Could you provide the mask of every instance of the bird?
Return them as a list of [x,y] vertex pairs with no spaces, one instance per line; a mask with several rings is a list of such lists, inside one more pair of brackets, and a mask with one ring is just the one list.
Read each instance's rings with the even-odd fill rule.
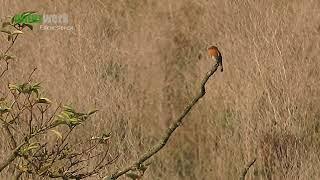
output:
[[218,65],[219,66],[221,66],[221,72],[223,72],[222,56],[221,53],[216,46],[211,46],[206,50],[208,50],[208,54],[210,58],[214,59]]

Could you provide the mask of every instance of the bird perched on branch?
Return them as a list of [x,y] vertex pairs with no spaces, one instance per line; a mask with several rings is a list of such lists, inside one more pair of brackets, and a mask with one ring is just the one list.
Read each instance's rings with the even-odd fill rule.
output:
[[208,54],[210,58],[214,59],[219,66],[221,66],[221,72],[223,72],[222,56],[220,52],[216,46],[210,46],[208,49]]

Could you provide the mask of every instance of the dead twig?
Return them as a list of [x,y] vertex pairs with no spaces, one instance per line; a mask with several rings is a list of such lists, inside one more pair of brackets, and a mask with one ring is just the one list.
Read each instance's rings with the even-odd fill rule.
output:
[[240,180],[245,180],[245,177],[251,166],[253,166],[253,165],[256,161],[258,159],[254,158],[254,160],[250,162],[251,163],[247,165],[244,169],[241,175]]
[[184,119],[186,116],[199,100],[205,95],[206,91],[205,86],[210,77],[216,72],[219,66],[219,64],[215,64],[210,71],[209,70],[201,82],[200,91],[197,96],[194,97],[192,101],[188,104],[182,113],[169,127],[164,134],[161,139],[159,139],[158,143],[151,147],[151,149],[149,150],[131,165],[125,168],[124,169],[114,173],[110,176],[105,177],[102,179],[109,180],[114,180],[125,174],[130,171],[133,171],[137,169],[142,166],[144,162],[153,156],[163,148],[166,144],[172,135],[175,130],[183,123]]
[[13,151],[5,161],[0,164],[0,172],[5,168],[11,163],[19,156],[18,152],[21,150],[19,149],[27,143],[25,142],[21,144],[15,149]]

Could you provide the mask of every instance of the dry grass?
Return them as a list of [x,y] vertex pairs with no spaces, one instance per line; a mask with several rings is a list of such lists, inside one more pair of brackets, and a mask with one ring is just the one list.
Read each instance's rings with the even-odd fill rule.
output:
[[[188,121],[176,133],[166,149],[160,152],[146,173],[145,179],[200,179],[237,179],[245,165],[256,156],[258,160],[247,175],[248,179],[319,179],[320,115],[320,1],[314,0],[307,1],[263,0],[227,1],[185,0],[167,1],[145,0],[136,1],[128,0],[100,0],[88,1],[72,0],[62,1],[0,0],[1,7],[0,16],[10,15],[23,10],[36,10],[42,13],[68,13],[70,24],[75,26],[74,31],[42,31],[38,28],[19,39],[13,51],[20,59],[12,65],[10,71],[2,82],[1,89],[8,80],[22,82],[35,66],[39,68],[35,75],[36,79],[41,81],[48,96],[58,102],[71,102],[79,109],[97,108],[101,110],[85,127],[78,130],[82,137],[89,137],[93,134],[106,131],[113,131],[114,151],[121,153],[121,157],[114,167],[110,167],[105,173],[124,166],[152,145],[171,120],[178,115],[197,90],[201,78],[212,63],[207,59],[205,50],[208,45],[216,44],[223,52],[225,72],[216,74],[208,85],[208,92],[204,98],[195,108],[188,117]],[[3,138],[0,138],[2,146],[1,154],[5,154]]]

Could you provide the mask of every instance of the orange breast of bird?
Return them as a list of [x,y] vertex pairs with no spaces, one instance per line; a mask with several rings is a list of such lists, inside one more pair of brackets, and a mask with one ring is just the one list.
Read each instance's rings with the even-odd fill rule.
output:
[[214,57],[215,58],[219,56],[220,56],[220,52],[219,51],[216,47],[212,46],[213,47],[208,48],[208,54],[212,59]]

